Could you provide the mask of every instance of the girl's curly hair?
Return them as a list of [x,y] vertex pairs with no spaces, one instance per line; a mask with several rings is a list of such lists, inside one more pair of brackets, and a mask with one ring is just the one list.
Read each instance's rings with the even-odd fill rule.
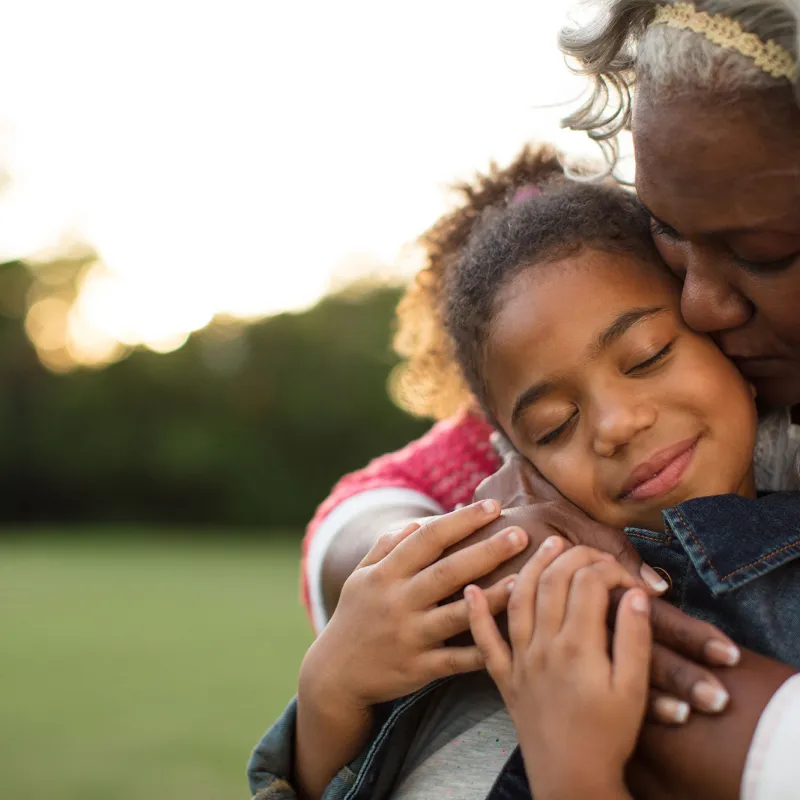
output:
[[414,415],[444,420],[474,400],[456,361],[452,343],[445,330],[443,316],[443,299],[446,276],[457,263],[474,228],[485,210],[491,207],[503,207],[512,201],[520,188],[539,186],[564,178],[564,170],[558,152],[550,145],[527,145],[507,168],[501,169],[493,162],[485,174],[479,174],[470,182],[461,183],[451,187],[460,200],[455,208],[443,216],[418,239],[425,253],[425,265],[419,270],[397,307],[394,349],[404,360],[392,375],[390,391],[396,403]]

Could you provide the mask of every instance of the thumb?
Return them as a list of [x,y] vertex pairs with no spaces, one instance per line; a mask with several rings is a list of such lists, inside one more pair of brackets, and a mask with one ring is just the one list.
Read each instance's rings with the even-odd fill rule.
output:
[[635,698],[641,705],[642,714],[644,713],[649,686],[650,661],[652,650],[652,633],[649,610],[650,602],[646,594],[640,589],[630,589],[624,596],[618,607],[612,648],[613,668],[613,682],[618,691],[626,698]]

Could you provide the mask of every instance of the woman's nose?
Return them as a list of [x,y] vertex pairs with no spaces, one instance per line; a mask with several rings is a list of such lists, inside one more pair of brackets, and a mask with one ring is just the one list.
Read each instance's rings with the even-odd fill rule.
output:
[[686,268],[681,298],[681,311],[685,321],[690,327],[700,332],[709,333],[737,328],[746,324],[752,316],[753,310],[748,300],[727,280],[724,267],[708,263],[709,259],[695,255],[689,258]]

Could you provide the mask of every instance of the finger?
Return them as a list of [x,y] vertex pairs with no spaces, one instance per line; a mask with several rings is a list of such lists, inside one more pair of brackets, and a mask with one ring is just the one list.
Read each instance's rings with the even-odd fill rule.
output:
[[466,585],[491,572],[507,560],[521,552],[527,546],[528,536],[521,528],[513,527],[503,530],[486,539],[443,557],[409,580],[409,589],[418,607],[424,608],[436,603],[449,596]]
[[508,602],[508,621],[509,639],[514,653],[518,654],[527,650],[534,633],[535,606],[537,591],[542,573],[564,550],[566,543],[561,537],[553,536],[544,541],[520,572]]
[[651,604],[651,617],[654,639],[674,651],[698,663],[721,666],[734,666],[740,661],[740,651],[733,641],[711,624],[693,618],[663,600],[654,600]]
[[653,647],[651,670],[651,685],[655,688],[689,703],[697,710],[709,713],[719,713],[727,706],[729,699],[728,692],[713,674],[662,645],[656,643]]
[[565,618],[561,629],[563,634],[573,637],[576,642],[591,649],[606,651],[608,644],[608,613],[611,590],[620,587],[631,589],[639,586],[637,579],[632,576],[617,561],[600,561],[581,568],[575,573],[569,591]]
[[388,532],[378,537],[372,547],[359,564],[358,568],[372,565],[380,561],[384,558],[404,539],[412,533],[419,529],[421,523],[414,521],[397,531]]
[[475,672],[484,669],[485,665],[480,649],[476,645],[465,647],[446,647],[436,648],[423,655],[423,666],[424,674],[428,676],[428,682],[436,679],[464,673]]
[[[434,608],[426,612],[423,633],[425,642],[431,645],[439,644],[471,628],[468,604],[465,597]],[[490,615],[494,616],[504,610],[507,606],[511,590],[516,580],[516,576],[510,576],[497,582],[482,593],[487,604]]]
[[618,607],[612,645],[612,681],[619,696],[638,699],[642,716],[645,711],[648,692],[652,639],[648,597],[641,588],[628,590]]
[[543,645],[560,631],[564,623],[570,587],[574,576],[577,571],[592,564],[603,561],[612,562],[614,558],[609,555],[585,546],[577,546],[567,550],[544,570],[539,581],[535,602],[534,627],[536,636]]
[[687,702],[655,690],[650,690],[648,704],[648,718],[652,721],[667,725],[683,725],[689,720],[691,713],[691,707]]
[[469,625],[473,638],[488,672],[502,692],[507,684],[511,669],[511,650],[503,639],[490,610],[486,595],[479,587],[469,586],[465,590],[465,600],[468,606],[469,620]]
[[551,522],[562,535],[575,544],[588,546],[610,554],[627,569],[630,574],[642,580],[645,587],[654,594],[663,594],[669,587],[668,583],[648,565],[644,563],[628,537],[621,531],[593,520],[575,506],[567,501],[548,504]]
[[446,548],[464,539],[499,516],[501,507],[498,502],[493,500],[485,500],[478,503],[474,503],[452,512],[439,516],[427,521],[395,547],[391,554],[391,567],[399,574],[405,576],[416,574],[439,558]]

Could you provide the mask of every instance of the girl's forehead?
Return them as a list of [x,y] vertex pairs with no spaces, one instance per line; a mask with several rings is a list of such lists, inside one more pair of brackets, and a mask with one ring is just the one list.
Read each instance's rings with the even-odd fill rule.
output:
[[678,308],[680,287],[661,265],[646,262],[633,254],[584,250],[556,262],[534,265],[516,276],[498,296],[498,306],[491,332],[492,346],[498,348],[530,348],[533,342],[550,343],[588,339],[618,314],[628,309],[658,306]]

